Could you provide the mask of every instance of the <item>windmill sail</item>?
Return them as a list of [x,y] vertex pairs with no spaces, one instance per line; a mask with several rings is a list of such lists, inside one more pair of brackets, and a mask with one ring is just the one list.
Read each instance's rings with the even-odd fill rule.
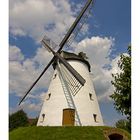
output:
[[49,47],[43,39],[42,42],[45,48],[52,52],[54,55],[54,56],[58,58],[59,60],[69,71],[81,84],[83,87],[85,83],[86,82],[84,78],[69,64],[62,56],[61,58],[61,55],[53,50],[50,46]]
[[70,47],[72,43],[77,36],[78,34],[84,26],[89,16],[90,16],[91,10],[93,6],[92,7],[93,3],[92,1],[91,3],[83,15],[74,29],[72,33],[68,39],[65,45],[67,46],[65,47]]
[[[42,41],[41,41],[42,45],[46,45],[49,46],[52,50],[55,50],[56,48],[59,48],[59,46],[53,41],[45,35],[44,38],[42,39]],[[48,51],[48,52],[51,52],[51,50],[48,47],[46,47]],[[44,44],[45,43],[45,44]]]
[[64,80],[66,85],[69,89],[69,90],[74,97],[78,92],[79,92],[83,85],[74,77],[62,63],[59,63],[58,66],[60,70],[60,72],[63,74],[61,74]]

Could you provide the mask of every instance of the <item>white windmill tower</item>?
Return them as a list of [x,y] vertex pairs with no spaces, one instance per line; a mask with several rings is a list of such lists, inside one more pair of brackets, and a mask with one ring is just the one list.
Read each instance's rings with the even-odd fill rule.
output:
[[83,24],[83,22],[87,16],[87,11],[89,12],[91,6],[92,0],[88,0],[86,4],[73,24],[64,38],[60,44],[57,52],[54,51],[54,47],[56,47],[55,43],[49,39],[45,36],[42,41],[43,46],[50,52],[52,52],[54,56],[47,66],[45,68],[38,78],[33,84],[22,99],[19,104],[22,102],[31,90],[42,76],[51,64],[53,65],[54,71],[48,91],[44,100],[44,103],[42,108],[40,114],[38,121],[37,126],[61,126],[65,125],[86,126],[99,126],[103,125],[103,122],[98,103],[92,81],[90,78],[90,65],[88,61],[83,57],[85,53],[79,53],[79,55],[62,51],[62,49],[67,42],[73,38],[74,38],[77,33]]

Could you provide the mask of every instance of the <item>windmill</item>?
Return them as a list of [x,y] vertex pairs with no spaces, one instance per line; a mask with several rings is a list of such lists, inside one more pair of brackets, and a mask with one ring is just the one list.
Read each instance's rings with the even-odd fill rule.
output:
[[[62,50],[65,45],[70,46],[71,42],[76,36],[79,30],[80,30],[88,16],[93,2],[93,0],[88,0],[79,15],[76,19],[63,39],[59,45],[57,45],[50,39],[45,35],[41,42],[46,49],[54,55],[54,56],[34,83],[31,86],[19,103],[20,105],[32,89],[50,66],[53,65],[54,71],[48,91],[44,100],[44,102],[38,121],[37,125],[40,126],[47,126],[47,125],[51,126],[74,125],[78,126],[87,125],[103,125],[102,117],[100,111],[98,103],[92,82],[89,75],[90,69],[90,65],[86,59],[80,55],[76,55],[76,54],[63,51]],[[56,47],[60,47],[57,51],[53,51]]]

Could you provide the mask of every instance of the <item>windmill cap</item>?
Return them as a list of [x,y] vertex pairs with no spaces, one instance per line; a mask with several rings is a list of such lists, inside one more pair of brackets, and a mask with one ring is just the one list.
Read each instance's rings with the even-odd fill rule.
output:
[[[82,52],[81,51],[78,55],[74,53],[63,51],[62,50],[61,55],[62,57],[67,60],[77,60],[82,62],[86,64],[88,68],[88,69],[90,73],[90,65],[88,61],[86,60],[87,58],[86,54]],[[56,63],[55,61],[53,65],[53,66],[55,70],[56,64]]]

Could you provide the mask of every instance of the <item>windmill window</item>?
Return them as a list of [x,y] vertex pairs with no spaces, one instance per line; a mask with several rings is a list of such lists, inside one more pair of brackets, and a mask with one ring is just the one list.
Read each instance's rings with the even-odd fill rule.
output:
[[57,74],[55,74],[53,78],[54,80],[56,78]]
[[46,100],[49,100],[51,96],[51,93],[49,93]]
[[46,114],[42,114],[42,123],[44,121],[45,115]]
[[89,94],[90,100],[94,101],[93,100],[93,96],[90,92]]
[[97,121],[97,114],[93,114],[94,120],[96,123]]

